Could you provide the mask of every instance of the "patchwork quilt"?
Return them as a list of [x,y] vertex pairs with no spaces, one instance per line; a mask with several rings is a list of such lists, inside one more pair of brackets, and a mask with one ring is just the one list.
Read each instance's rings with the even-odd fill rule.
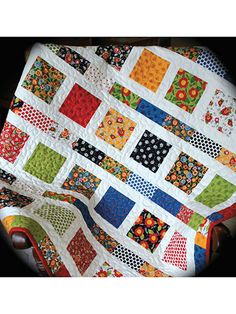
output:
[[129,276],[152,277],[194,276],[202,271],[209,263],[210,235],[213,226],[236,215],[236,89],[229,80],[227,71],[213,53],[200,47],[188,48],[136,47],[129,46],[69,47],[51,44],[34,44],[10,106],[6,122],[0,135],[0,218],[9,235],[15,231],[23,231],[28,235],[39,255],[49,275],[54,276],[115,277]]

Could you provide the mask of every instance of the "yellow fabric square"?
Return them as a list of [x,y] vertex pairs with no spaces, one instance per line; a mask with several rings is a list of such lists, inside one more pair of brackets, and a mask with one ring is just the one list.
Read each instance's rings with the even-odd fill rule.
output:
[[100,138],[120,150],[122,149],[128,140],[132,133],[136,125],[133,121],[128,118],[124,116],[120,113],[112,108],[110,108],[107,113],[103,120],[96,131],[96,135]]
[[138,61],[134,67],[130,75],[130,78],[142,85],[153,92],[156,92],[163,79],[165,74],[168,69],[170,62],[158,56],[145,48],[142,53]]

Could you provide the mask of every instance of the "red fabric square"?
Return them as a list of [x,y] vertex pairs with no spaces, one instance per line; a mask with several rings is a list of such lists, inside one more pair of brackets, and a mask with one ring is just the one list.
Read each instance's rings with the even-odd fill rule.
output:
[[72,257],[81,275],[83,275],[95,257],[96,256],[96,252],[86,238],[81,228],[80,228],[70,242],[67,248],[67,249]]
[[190,209],[187,207],[183,205],[182,205],[180,210],[178,214],[175,216],[179,219],[186,224],[189,224],[187,223],[191,220],[190,219],[194,212]]
[[59,111],[72,120],[84,127],[86,127],[92,117],[99,106],[101,102],[101,100],[96,97],[83,88],[77,84],[75,84],[66,98],[64,102],[60,108]]
[[22,131],[18,128],[8,122],[6,122],[3,129],[1,134],[0,135],[0,157],[1,157],[8,161],[12,163],[14,163],[16,159],[17,158],[29,137],[26,133]]

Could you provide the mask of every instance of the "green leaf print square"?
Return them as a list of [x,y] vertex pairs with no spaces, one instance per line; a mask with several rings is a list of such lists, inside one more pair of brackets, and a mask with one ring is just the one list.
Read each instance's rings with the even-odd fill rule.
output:
[[182,109],[190,113],[192,113],[197,105],[207,85],[207,83],[203,80],[186,71],[183,69],[179,69],[165,97],[169,101],[178,106]]
[[236,192],[236,186],[233,184],[224,179],[218,175],[216,175],[210,183],[195,199],[195,201],[199,202],[211,208],[225,201],[231,197],[234,192]]
[[66,158],[47,146],[41,143],[39,143],[31,156],[27,162],[23,169],[27,172],[41,180],[47,183],[52,183],[55,177],[64,163],[66,159]]

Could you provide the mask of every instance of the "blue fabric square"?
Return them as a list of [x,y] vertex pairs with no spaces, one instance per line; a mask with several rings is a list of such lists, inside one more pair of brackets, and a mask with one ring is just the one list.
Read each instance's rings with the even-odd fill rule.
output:
[[162,125],[162,124],[164,120],[167,115],[167,113],[155,106],[147,101],[143,99],[142,99],[137,109],[137,111],[141,113],[148,118],[156,123],[160,125]]
[[128,178],[127,182],[125,182],[135,190],[139,192],[143,195],[151,199],[157,189],[154,185],[145,180],[141,177],[138,175],[134,173],[132,173]]
[[151,200],[170,213],[175,216],[178,214],[182,205],[182,204],[172,197],[164,192],[162,190],[158,189],[153,196]]
[[106,220],[115,227],[118,228],[122,223],[135,204],[135,202],[134,202],[124,195],[116,190],[114,188],[110,187],[95,208],[95,211],[99,214]]
[[214,213],[213,213],[207,217],[207,218],[213,222],[215,222],[222,219],[224,216],[223,215],[216,212]]
[[195,244],[194,247],[194,251],[195,269],[195,273],[198,274],[206,267],[206,250]]
[[95,225],[95,221],[92,218],[88,210],[88,209],[87,205],[86,205],[78,199],[72,204],[77,207],[81,213],[85,222],[86,223],[88,228],[90,229]]

